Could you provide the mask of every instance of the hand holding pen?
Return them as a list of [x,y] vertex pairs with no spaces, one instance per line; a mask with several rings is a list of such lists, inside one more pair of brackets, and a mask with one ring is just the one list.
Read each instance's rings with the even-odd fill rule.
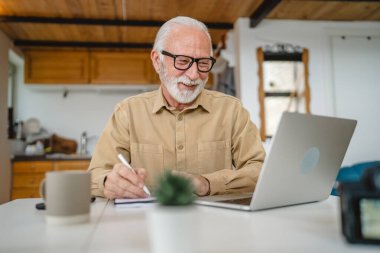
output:
[[121,163],[115,163],[112,169],[106,176],[104,183],[104,196],[109,199],[124,198],[136,199],[137,198],[145,198],[150,196],[149,191],[144,185],[144,181],[146,176],[146,170],[143,168],[135,168],[131,169],[131,167],[124,157],[118,156],[118,159],[121,160]]
[[[122,154],[118,154],[118,158],[128,169],[132,171],[136,174],[136,171],[135,171],[124,157]],[[144,192],[149,196],[151,196],[151,194],[148,188],[144,185],[143,188]]]

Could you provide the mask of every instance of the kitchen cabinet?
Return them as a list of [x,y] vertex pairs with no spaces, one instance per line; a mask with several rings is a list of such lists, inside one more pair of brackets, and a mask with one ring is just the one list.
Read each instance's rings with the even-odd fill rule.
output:
[[30,84],[105,84],[160,84],[159,79],[151,63],[149,51],[137,51],[133,52],[127,51],[96,51],[84,50],[80,51],[60,50],[50,51],[52,50],[40,50],[34,49],[24,51],[25,59],[25,83]]
[[65,160],[54,161],[54,170],[58,171],[63,170],[87,170],[88,166],[89,168],[90,160],[69,160],[71,161]]
[[24,75],[25,79],[25,83],[54,84],[84,84],[89,83],[89,56],[88,51],[83,50],[81,51],[71,51],[31,50],[25,51],[25,71]]
[[39,186],[44,177],[46,172],[53,170],[53,161],[18,161],[12,163],[12,192],[11,197],[12,199],[23,198],[35,198],[39,197]]
[[12,200],[20,198],[36,198],[40,197],[39,191],[39,187],[41,182],[45,177],[45,173],[50,171],[71,170],[85,170],[89,167],[90,160],[39,160],[37,161],[13,161],[12,166],[12,191],[11,196]]
[[151,62],[150,55],[148,52],[91,52],[90,56],[91,66],[91,83],[96,84],[124,84],[122,83],[131,84],[158,84],[159,81]]

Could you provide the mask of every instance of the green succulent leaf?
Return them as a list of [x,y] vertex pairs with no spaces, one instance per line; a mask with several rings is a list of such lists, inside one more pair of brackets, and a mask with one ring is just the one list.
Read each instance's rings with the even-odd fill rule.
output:
[[165,205],[177,206],[184,205],[190,205],[194,201],[193,188],[192,184],[190,180],[182,176],[173,174],[168,169],[162,176],[159,180],[156,195],[157,200],[160,204]]

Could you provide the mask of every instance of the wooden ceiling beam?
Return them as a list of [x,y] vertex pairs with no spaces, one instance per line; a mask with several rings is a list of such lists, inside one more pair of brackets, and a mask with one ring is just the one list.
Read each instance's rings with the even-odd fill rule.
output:
[[15,40],[14,43],[15,46],[24,47],[69,47],[92,48],[123,48],[146,49],[152,49],[153,45],[152,43],[140,43],[118,42],[109,42],[77,41],[50,41],[30,40]]
[[[47,17],[25,16],[14,16],[0,15],[0,22],[11,23],[34,23],[53,24],[76,25],[89,25],[112,26],[127,26],[150,27],[159,27],[163,25],[166,21],[142,20],[128,20],[106,19],[98,19],[76,18]],[[216,22],[205,22],[206,26],[210,29],[233,29],[233,23]]]
[[250,19],[250,27],[253,28],[257,26],[281,1],[282,0],[264,0],[258,8],[251,14]]
[[[152,43],[140,43],[118,42],[101,42],[85,41],[87,42],[81,41],[49,41],[29,40],[15,40],[14,43],[15,46],[24,47],[69,47],[92,48],[119,48],[142,49],[152,49],[153,45]],[[216,47],[216,45],[213,45],[214,50]]]

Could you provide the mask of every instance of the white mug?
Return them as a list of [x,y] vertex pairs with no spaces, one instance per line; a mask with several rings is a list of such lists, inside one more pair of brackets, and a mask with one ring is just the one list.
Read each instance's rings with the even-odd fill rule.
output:
[[85,222],[89,221],[90,217],[91,191],[91,174],[86,171],[53,171],[51,172],[47,172],[45,182],[41,185],[42,192],[45,199],[46,209],[46,217],[47,223],[56,224],[69,224]]

